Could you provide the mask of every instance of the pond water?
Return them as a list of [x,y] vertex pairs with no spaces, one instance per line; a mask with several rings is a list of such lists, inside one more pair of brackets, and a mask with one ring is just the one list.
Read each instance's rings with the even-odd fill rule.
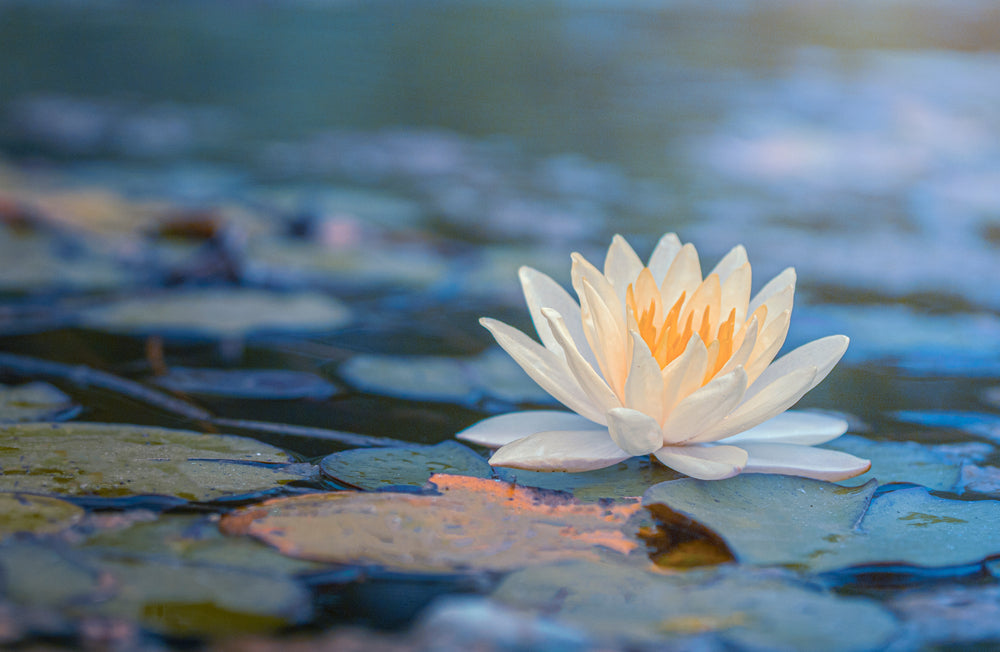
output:
[[[0,489],[0,645],[149,649],[449,649],[474,645],[483,649],[912,649],[997,643],[1000,535],[1000,298],[1000,11],[990,2],[814,3],[578,2],[93,2],[0,0]],[[484,449],[458,446],[454,434],[488,415],[558,405],[511,362],[477,321],[486,314],[533,333],[517,278],[520,265],[534,266],[568,287],[571,251],[600,262],[613,235],[622,233],[644,258],[666,231],[696,244],[706,270],[738,243],[748,250],[756,288],[789,265],[799,274],[787,349],[838,332],[852,342],[841,364],[797,406],[845,417],[851,432],[831,446],[873,460],[873,471],[842,486],[761,475],[704,486],[680,479],[646,495],[696,519],[683,525],[627,499],[677,475],[638,459],[596,475],[568,478],[491,471]],[[498,507],[495,478],[573,494],[511,494],[512,507]],[[612,527],[582,538],[549,536],[551,524],[579,534],[602,508]],[[329,541],[358,543],[372,528],[380,532],[358,550],[329,549]],[[458,534],[429,542],[417,534],[442,524]],[[421,488],[431,471],[480,479],[435,479],[439,492]]]

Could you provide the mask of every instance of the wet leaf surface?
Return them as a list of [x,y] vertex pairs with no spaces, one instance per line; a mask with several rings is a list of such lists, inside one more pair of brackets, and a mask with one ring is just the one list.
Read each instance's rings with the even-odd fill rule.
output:
[[441,495],[336,492],[273,500],[223,516],[220,526],[225,533],[252,535],[293,556],[326,562],[380,565],[399,570],[430,572],[465,570],[505,570],[560,559],[598,559],[604,554],[626,555],[640,546],[626,524],[641,508],[637,503],[605,506],[579,504],[561,495],[543,493],[495,481],[458,476],[436,475],[431,478]]
[[0,492],[0,541],[10,535],[24,532],[38,534],[57,532],[69,527],[81,520],[85,511],[77,505],[52,497],[20,493]]
[[191,500],[206,500],[278,487],[283,483],[298,479],[296,475],[282,472],[280,465],[291,461],[285,452],[247,438],[148,427],[107,424],[70,423],[64,424],[41,423],[0,426],[0,487],[7,491],[29,491],[62,495],[116,497],[144,494],[161,494]]
[[688,648],[731,646],[742,649],[799,650],[865,650],[881,648],[894,634],[897,626],[891,614],[871,600],[841,597],[811,587],[793,574],[731,566],[667,576],[617,564],[578,561],[523,570],[506,577],[492,597],[512,606],[546,613],[550,617],[579,628],[606,642],[644,646],[673,644]]
[[0,384],[0,424],[36,421],[51,421],[71,418],[79,412],[80,408],[71,398],[50,384],[38,381],[21,385],[11,386]]
[[576,499],[587,502],[608,498],[614,499],[640,497],[647,489],[655,484],[684,477],[680,474],[647,458],[634,457],[626,461],[600,470],[576,473],[552,472],[535,472],[497,467],[496,472],[501,479],[523,486],[570,492]]
[[433,474],[449,474],[483,478],[492,476],[492,469],[484,458],[465,446],[455,441],[446,441],[433,446],[404,448],[355,449],[332,454],[320,461],[320,470],[327,477],[346,486],[366,490],[376,489],[398,485],[423,486]]

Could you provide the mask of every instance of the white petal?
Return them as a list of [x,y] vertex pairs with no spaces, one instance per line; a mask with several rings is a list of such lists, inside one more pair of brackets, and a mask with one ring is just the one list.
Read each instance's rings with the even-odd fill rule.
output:
[[615,445],[606,429],[597,430],[566,431],[550,431],[537,433],[509,444],[499,449],[489,460],[490,465],[537,471],[569,471],[574,472],[594,470],[613,465],[632,456]]
[[690,300],[691,296],[702,282],[700,263],[697,252],[693,245],[689,243],[683,246],[674,259],[661,285],[661,296],[664,307],[668,309],[675,304],[682,292],[686,292],[687,300]]
[[669,363],[661,372],[664,379],[664,397],[663,402],[665,417],[669,415],[677,404],[702,385],[706,371],[707,361],[707,349],[704,343],[698,335],[692,335],[681,355]]
[[[756,344],[759,325],[756,318],[753,318],[748,325],[738,348],[731,354],[730,358],[716,375],[722,375],[730,372],[738,366],[745,367]],[[750,378],[748,373],[748,382],[750,382]]]
[[748,454],[739,447],[714,445],[710,446],[695,445],[693,446],[666,446],[653,453],[663,464],[675,470],[697,479],[708,480],[724,479],[740,474],[747,462]]
[[631,363],[625,387],[624,406],[651,416],[658,424],[662,422],[664,414],[663,405],[664,384],[662,372],[657,362],[650,352],[645,342],[637,332],[631,331],[631,335],[633,342],[633,350]]
[[663,236],[656,245],[649,259],[648,266],[657,284],[661,285],[674,259],[682,246],[678,237],[674,233],[670,233]]
[[714,424],[699,436],[700,441],[718,441],[754,427],[776,416],[790,407],[804,395],[816,373],[816,367],[808,367],[799,369],[774,381],[751,398],[745,398],[743,403],[726,417]]
[[608,411],[608,430],[611,438],[617,446],[631,455],[644,455],[652,453],[663,446],[663,435],[658,422],[649,416],[638,411],[626,408],[617,408]]
[[572,260],[571,275],[572,285],[580,300],[583,312],[587,311],[585,303],[584,281],[588,282],[615,319],[618,328],[624,330],[625,319],[624,314],[624,307],[610,282],[597,268],[579,254],[574,252],[571,256]]
[[622,236],[615,235],[609,248],[604,265],[604,274],[610,282],[624,308],[626,295],[626,288],[635,281],[644,267],[641,260],[632,248]]
[[540,345],[520,331],[502,322],[484,317],[479,322],[492,333],[498,343],[524,370],[532,380],[567,407],[588,419],[600,423],[605,423],[605,411],[595,406],[579,385],[562,357],[557,355]]
[[580,306],[565,289],[547,275],[529,267],[520,267],[519,277],[533,323],[544,346],[556,353],[562,354],[562,350],[555,341],[547,322],[541,314],[541,307],[552,308],[562,315],[566,322],[572,338],[581,354],[597,369],[597,364],[583,331]]
[[803,445],[811,445],[824,443],[840,436],[848,430],[848,422],[842,419],[817,413],[793,411],[786,411],[754,427],[724,439],[721,443],[753,443],[757,442],[770,443],[785,443]]
[[631,342],[624,327],[624,320],[614,318],[615,306],[609,306],[603,301],[604,297],[598,293],[588,280],[583,280],[582,284],[583,294],[582,299],[587,305],[591,318],[588,326],[591,330],[589,338],[604,378],[618,397],[624,397],[624,388],[627,377]]
[[783,345],[787,335],[790,323],[790,311],[786,310],[773,319],[769,319],[766,324],[759,331],[757,341],[745,367],[748,374],[749,381],[752,386],[773,360]]
[[508,413],[487,418],[457,433],[455,438],[491,448],[496,448],[538,432],[558,430],[595,430],[606,433],[607,427],[592,422],[575,413],[550,410],[539,410]]
[[734,270],[723,280],[721,288],[721,302],[720,319],[724,320],[728,318],[730,311],[735,308],[735,324],[740,325],[746,321],[748,314],[747,310],[749,303],[752,278],[751,269],[749,263],[745,263]]
[[591,365],[580,355],[570,338],[568,330],[562,317],[556,312],[547,308],[542,308],[543,316],[547,319],[554,337],[565,353],[565,361],[576,382],[593,404],[604,412],[616,407],[621,407],[621,402],[605,381]]
[[699,434],[706,431],[734,410],[740,403],[746,390],[747,377],[743,368],[739,367],[725,376],[718,376],[702,387],[696,390],[676,406],[663,425],[664,444],[674,444],[682,442],[700,442]]
[[[777,294],[790,287],[794,293],[796,278],[796,274],[793,268],[789,267],[768,282],[755,296],[750,303],[747,314],[752,314],[760,305],[764,305]],[[769,314],[777,314],[772,311],[769,305]]]
[[748,443],[739,445],[748,452],[749,456],[744,472],[749,473],[773,473],[806,477],[826,481],[840,481],[859,475],[869,470],[872,462],[842,452],[808,446],[778,443]]
[[849,338],[843,335],[833,335],[810,342],[797,348],[775,361],[762,372],[747,393],[748,399],[778,378],[800,368],[813,366],[817,368],[816,375],[806,392],[824,379],[845,353],[849,344]]
[[719,262],[708,275],[714,273],[718,275],[720,280],[724,282],[732,273],[749,262],[745,248],[741,245],[737,245],[730,250]]

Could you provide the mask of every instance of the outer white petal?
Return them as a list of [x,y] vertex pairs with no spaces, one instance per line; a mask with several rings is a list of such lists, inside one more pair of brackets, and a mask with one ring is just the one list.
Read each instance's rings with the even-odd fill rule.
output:
[[508,413],[487,418],[478,422],[456,434],[456,438],[487,447],[496,448],[538,432],[560,430],[594,430],[606,433],[607,427],[592,422],[575,413],[550,410],[538,410]]
[[597,369],[597,364],[582,327],[580,306],[564,288],[546,274],[526,266],[519,269],[519,277],[533,323],[544,346],[556,353],[563,353],[551,333],[547,322],[541,314],[541,307],[550,307],[563,316],[577,349]]
[[537,384],[567,407],[590,420],[599,423],[606,423],[604,414],[606,410],[596,407],[579,385],[563,359],[539,344],[520,331],[502,322],[484,317],[479,322],[492,333],[498,343],[522,368]]
[[657,362],[650,352],[645,342],[637,332],[632,331],[633,349],[632,359],[625,387],[625,406],[651,416],[658,424],[663,421],[664,413],[663,405],[664,384],[662,372]]
[[816,367],[817,371],[812,383],[806,390],[812,389],[817,384],[826,377],[845,353],[849,344],[849,338],[843,335],[833,335],[810,342],[795,349],[774,362],[762,372],[747,393],[748,400],[768,385],[782,376],[786,375],[797,369],[811,366]]
[[624,309],[627,287],[635,281],[644,267],[641,260],[632,248],[622,236],[616,234],[613,238],[606,257],[604,267],[604,274],[610,282]]
[[745,367],[752,386],[764,371],[780,350],[784,343],[790,325],[790,311],[786,310],[773,319],[768,319],[766,325],[759,329],[756,344]]
[[[789,267],[768,282],[754,297],[750,303],[747,314],[752,314],[760,305],[764,305],[775,295],[789,287],[794,291],[796,280],[796,274],[793,268]],[[771,310],[769,305],[769,314],[777,314]]]
[[735,324],[740,325],[746,321],[748,315],[747,311],[749,303],[752,274],[750,264],[745,262],[744,264],[731,271],[728,276],[722,280],[721,291],[721,302],[720,319],[724,320],[728,318],[730,311],[735,308]]
[[745,371],[740,367],[724,376],[718,376],[691,394],[677,405],[663,424],[664,444],[676,444],[682,442],[696,443],[702,440],[699,436],[734,410],[740,403],[746,390],[747,378]]
[[749,456],[744,472],[749,473],[774,473],[799,476],[828,481],[840,481],[859,475],[869,470],[872,462],[842,452],[808,446],[780,443],[746,443],[739,445],[748,452]]
[[564,351],[566,364],[578,384],[594,405],[604,412],[616,407],[621,407],[621,402],[605,381],[591,365],[582,357],[573,344],[564,321],[558,313],[548,308],[542,308],[542,313],[547,320],[555,338]]
[[750,398],[745,398],[742,404],[721,420],[711,426],[699,436],[699,441],[718,441],[754,427],[783,412],[800,399],[810,385],[816,373],[815,366],[799,369],[775,381]]
[[627,377],[631,342],[624,327],[624,320],[615,318],[615,305],[608,306],[600,295],[587,280],[582,281],[583,294],[582,298],[590,310],[591,344],[600,365],[600,370],[608,384],[619,397],[624,397],[624,388]]
[[616,408],[608,411],[608,430],[611,438],[617,446],[631,455],[644,455],[652,453],[663,446],[663,434],[657,421],[649,416],[638,411],[626,408]]
[[848,422],[842,419],[817,413],[794,411],[786,411],[754,427],[724,439],[720,443],[732,444],[753,443],[783,443],[803,445],[821,444],[839,437],[848,430]]
[[588,282],[610,312],[620,330],[624,330],[625,323],[624,308],[613,287],[606,277],[595,267],[581,255],[574,252],[571,256],[572,260],[571,275],[572,284],[575,292],[580,299],[582,312],[586,313],[585,294],[583,285],[584,281]]
[[661,285],[675,257],[680,250],[682,245],[678,237],[674,233],[670,233],[663,236],[656,245],[649,259],[648,266],[656,282]]
[[561,431],[550,431],[537,433],[509,444],[499,449],[489,460],[490,465],[537,471],[568,471],[573,472],[593,470],[607,467],[632,457],[613,443],[606,429],[601,430]]
[[713,273],[717,274],[722,282],[723,282],[735,271],[749,262],[746,251],[743,245],[737,245],[728,252],[711,271],[708,275]]
[[693,446],[665,446],[654,453],[657,459],[667,466],[696,479],[709,480],[725,479],[739,474],[747,464],[748,454],[743,449],[735,446],[719,445],[704,446],[695,445]]

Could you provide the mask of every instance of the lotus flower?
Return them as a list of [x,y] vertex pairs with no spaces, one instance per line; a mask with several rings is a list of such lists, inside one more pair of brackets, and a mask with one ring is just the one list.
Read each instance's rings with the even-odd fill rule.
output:
[[704,279],[696,249],[671,234],[663,236],[645,266],[622,236],[614,236],[602,272],[577,253],[572,254],[572,283],[580,303],[547,275],[524,266],[519,274],[528,307],[542,345],[510,325],[486,317],[480,321],[533,380],[574,413],[545,410],[510,413],[486,419],[457,434],[457,438],[498,449],[489,460],[491,465],[539,471],[586,471],[610,466],[634,456],[651,454],[667,467],[698,479],[723,479],[745,472],[789,474],[827,480],[841,480],[866,472],[871,462],[844,453],[813,447],[842,435],[848,427],[844,420],[817,414],[786,411],[828,374],[847,349],[848,338],[840,334],[813,341],[773,361],[788,332],[796,276],[790,267],[774,278],[751,299],[751,269],[744,247],[734,247]]

